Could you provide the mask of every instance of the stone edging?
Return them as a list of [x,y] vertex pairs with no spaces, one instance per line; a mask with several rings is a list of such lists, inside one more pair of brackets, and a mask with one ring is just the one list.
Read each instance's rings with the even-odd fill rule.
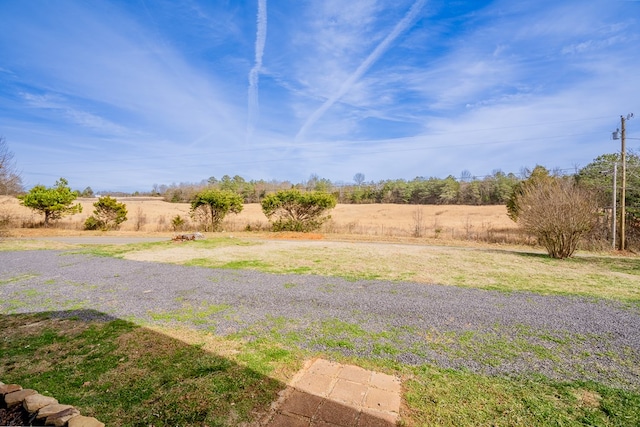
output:
[[65,405],[59,404],[55,398],[41,395],[36,390],[28,389],[23,389],[20,385],[14,384],[5,384],[0,381],[0,408],[5,408],[10,409],[20,405],[26,410],[31,419],[37,420],[37,425],[63,427],[105,427],[105,424],[92,417],[82,416],[76,408],[70,405]]

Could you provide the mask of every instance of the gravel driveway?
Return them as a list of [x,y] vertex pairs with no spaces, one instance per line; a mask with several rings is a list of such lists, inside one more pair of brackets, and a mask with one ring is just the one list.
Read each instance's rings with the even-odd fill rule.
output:
[[640,309],[615,302],[576,297],[544,296],[528,293],[506,293],[446,286],[376,281],[348,281],[338,278],[303,275],[275,275],[246,270],[221,270],[81,255],[60,251],[0,252],[0,314],[52,311],[61,316],[94,313],[152,323],[175,322],[225,335],[235,333],[247,338],[276,333],[288,343],[319,352],[337,351],[349,355],[386,358],[409,364],[427,363],[488,374],[519,374],[540,373],[552,378],[594,380],[613,386],[640,391]]

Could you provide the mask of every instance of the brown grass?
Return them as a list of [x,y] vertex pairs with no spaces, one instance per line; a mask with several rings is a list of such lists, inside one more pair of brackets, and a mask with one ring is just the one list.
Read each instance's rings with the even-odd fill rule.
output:
[[447,285],[507,291],[525,291],[546,294],[582,295],[640,302],[640,290],[635,266],[637,261],[632,258],[580,254],[572,260],[553,260],[536,250],[501,246],[490,248],[485,244],[451,245],[410,244],[399,242],[376,242],[321,240],[238,238],[234,233],[234,238],[214,238],[183,245],[166,244],[132,248],[118,255],[130,260],[204,266],[216,268],[251,268],[276,274],[289,273],[314,274],[324,276],[337,276],[353,279],[373,279]]
[[[306,233],[304,239],[321,239],[325,234],[352,236],[360,236],[378,239],[419,237],[434,239],[474,240],[495,243],[523,243],[523,237],[516,225],[507,216],[505,206],[411,205],[379,204],[339,205],[330,212],[331,218],[318,233]],[[189,203],[168,203],[159,198],[143,197],[124,197],[117,200],[126,204],[128,212],[128,220],[122,224],[119,232],[123,234],[138,233],[162,233],[173,232],[172,219],[178,215],[186,221],[183,230],[194,230],[198,227],[189,216]],[[0,214],[11,218],[11,233],[15,236],[75,234],[83,230],[84,221],[92,214],[96,198],[81,198],[77,201],[83,206],[83,212],[58,221],[52,230],[44,230],[36,226],[42,221],[42,215],[20,205],[15,197],[0,196]],[[259,204],[246,204],[240,214],[227,216],[222,227],[227,232],[256,231],[267,231],[269,224]],[[300,236],[294,233],[284,233],[271,236],[292,239]]]

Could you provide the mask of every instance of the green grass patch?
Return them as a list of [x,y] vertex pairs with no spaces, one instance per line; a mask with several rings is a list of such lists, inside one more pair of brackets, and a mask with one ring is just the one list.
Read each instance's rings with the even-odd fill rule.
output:
[[382,343],[375,342],[373,345],[373,354],[377,356],[383,357],[388,356],[395,356],[399,354],[400,350],[396,347],[390,344],[386,343]]
[[212,322],[214,315],[231,309],[232,307],[227,304],[207,304],[203,303],[196,306],[186,303],[181,308],[174,310],[163,312],[152,312],[148,314],[154,321],[171,322],[186,322],[198,325],[204,324]]
[[5,279],[0,280],[0,285],[3,285],[12,283],[16,283],[34,278],[39,276],[36,274],[24,274],[16,276]]
[[[307,329],[307,334],[313,334],[310,343],[312,346],[324,348],[327,351],[335,351],[354,350],[362,345],[361,341],[369,341],[373,342],[371,334],[355,323],[346,322],[336,319],[331,319],[320,322],[317,326],[315,325]],[[301,335],[303,338],[306,334]]]
[[632,392],[609,388],[595,383],[575,382],[557,382],[542,377],[522,378],[491,377],[462,371],[439,369],[426,367],[410,368],[411,379],[405,382],[406,391],[405,396],[411,425],[458,426],[586,426],[636,426],[640,421],[640,395]]
[[214,258],[194,258],[184,263],[184,265],[203,267],[213,268],[230,269],[234,270],[251,269],[265,271],[269,270],[270,265],[260,260],[242,260],[225,262],[221,262]]
[[222,264],[219,268],[228,269],[265,269],[270,267],[270,265],[262,261],[258,260],[241,260],[237,261],[233,261]]
[[24,301],[24,300],[13,298],[9,298],[11,299],[6,299],[3,303],[4,306],[3,311],[7,312],[8,313],[14,313],[23,308],[28,307],[29,303]]
[[126,253],[147,250],[161,250],[171,246],[171,242],[144,242],[142,243],[134,243],[122,245],[87,245],[79,249],[72,250],[66,253],[73,254],[86,254],[103,257],[111,257],[122,258]]
[[184,265],[200,267],[205,267],[212,268],[217,267],[217,263],[213,260],[208,258],[195,258],[183,263]]
[[299,267],[289,268],[283,271],[282,272],[282,273],[293,274],[306,274],[313,273],[313,269],[310,267],[305,266],[301,266]]
[[19,295],[22,299],[26,300],[30,299],[35,298],[44,294],[44,293],[36,289],[24,289],[26,290],[21,290],[14,293],[15,295]]
[[[285,383],[264,374],[284,373],[288,376],[300,366],[299,357],[271,342],[243,347],[239,342],[217,341],[206,335],[196,335],[201,342],[190,343],[122,320],[106,322],[88,322],[70,319],[61,320],[42,315],[22,315],[18,316],[0,316],[0,326],[6,333],[0,341],[0,371],[5,382],[17,383],[55,397],[62,403],[77,406],[84,415],[94,416],[111,426],[148,425],[164,426],[187,425],[236,425],[256,421],[276,398]],[[212,350],[227,347],[240,348],[239,358],[218,354]]]
[[208,237],[207,239],[191,241],[188,244],[198,248],[213,249],[223,247],[235,246],[236,247],[246,247],[259,246],[262,244],[256,241],[244,239],[240,239],[232,237]]

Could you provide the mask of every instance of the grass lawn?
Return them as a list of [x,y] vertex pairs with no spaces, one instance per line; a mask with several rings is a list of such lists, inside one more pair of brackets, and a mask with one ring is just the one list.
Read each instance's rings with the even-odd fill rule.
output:
[[479,247],[453,247],[384,243],[362,243],[327,241],[293,241],[259,240],[243,238],[215,237],[209,239],[184,243],[162,242],[120,246],[107,246],[87,248],[84,252],[136,260],[166,262],[215,268],[250,269],[273,273],[313,274],[351,279],[374,279],[448,285],[505,291],[527,291],[541,294],[575,295],[612,299],[640,306],[640,259],[636,257],[614,256],[603,254],[579,254],[573,258],[562,260],[551,259],[545,254],[524,248]]
[[[121,319],[106,321],[86,320],[81,310],[71,317],[59,318],[60,313],[0,314],[0,380],[6,383],[15,382],[78,407],[84,415],[94,416],[111,426],[236,425],[255,422],[263,416],[280,391],[306,358],[321,356],[400,376],[404,387],[401,423],[408,426],[640,426],[640,389],[622,390],[594,382],[561,382],[534,374],[521,377],[492,376],[425,365],[413,366],[378,358],[348,358],[337,352],[311,353],[298,348],[296,337],[282,333],[279,328],[253,335],[249,333],[222,337],[184,327],[168,329],[160,324],[168,318],[198,323],[203,313],[188,310],[174,313],[158,313],[151,324],[139,324]],[[530,251],[495,248],[455,248],[394,244],[360,244],[345,242],[258,241],[250,239],[214,238],[185,244],[161,243],[81,249],[92,254],[221,268],[248,268],[277,273],[290,272],[373,279],[404,280],[501,290],[507,292],[523,290],[544,294],[580,295],[617,300],[636,306],[640,303],[640,263],[637,258],[586,254],[560,262]],[[336,349],[367,337],[359,326],[328,321],[317,328],[317,339]],[[391,335],[379,352],[392,355],[395,350]],[[455,338],[464,349],[464,336],[433,339],[435,344]],[[210,311],[225,307],[207,307]]]
[[283,381],[300,367],[301,362],[294,352],[280,348],[275,342],[268,346],[250,345],[189,331],[163,330],[144,327],[122,320],[102,321],[84,321],[77,316],[60,319],[53,312],[33,315],[0,315],[3,337],[0,343],[0,377],[4,383],[17,383],[55,397],[62,403],[78,406],[83,415],[94,416],[109,426],[154,425],[179,426],[194,425],[235,425],[253,420],[256,414],[264,413],[284,386]]
[[[0,315],[0,326],[4,332],[0,344],[2,381],[15,382],[55,397],[63,403],[75,405],[86,415],[94,416],[111,426],[237,425],[244,422],[255,422],[264,414],[292,374],[301,367],[302,360],[310,355],[287,345],[288,339],[271,335],[252,341],[229,337],[223,338],[187,329],[166,329],[145,327],[117,319],[110,321],[85,321],[78,317],[59,319],[56,313],[26,315]],[[371,359],[345,359],[333,354],[342,361],[401,376],[405,388],[402,415],[403,425],[472,426],[484,425],[509,426],[637,426],[640,422],[640,394],[584,382],[559,382],[540,377],[505,378],[426,366],[412,366]]]

